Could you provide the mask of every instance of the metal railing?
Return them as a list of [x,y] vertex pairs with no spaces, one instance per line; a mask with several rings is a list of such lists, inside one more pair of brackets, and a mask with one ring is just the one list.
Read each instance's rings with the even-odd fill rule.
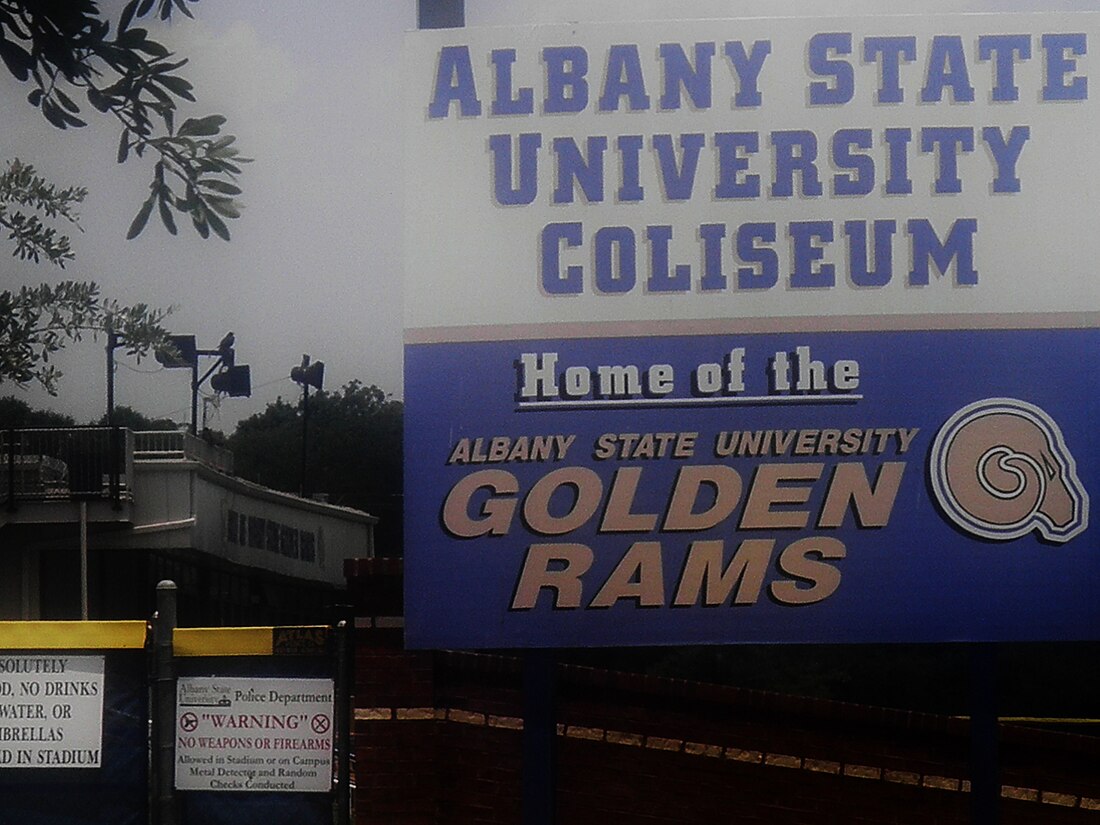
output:
[[134,457],[137,461],[150,460],[183,459],[197,461],[227,474],[233,474],[233,454],[228,450],[214,446],[195,436],[183,431],[140,431],[134,433],[135,444]]
[[0,430],[0,503],[6,503],[10,510],[20,500],[108,499],[118,505],[123,496],[129,496],[129,481],[132,477],[133,433],[123,428],[91,427],[11,429]]
[[197,461],[227,474],[233,472],[233,456],[230,451],[211,445],[189,433],[176,431],[151,431],[133,432],[126,428],[88,427],[0,429],[0,504],[12,510],[18,501],[40,501],[107,498],[117,506],[122,499],[132,497],[133,462],[174,459]]

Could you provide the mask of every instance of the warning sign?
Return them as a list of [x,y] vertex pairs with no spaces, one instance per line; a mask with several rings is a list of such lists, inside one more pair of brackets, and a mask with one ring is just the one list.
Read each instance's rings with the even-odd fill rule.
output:
[[326,792],[332,789],[334,682],[326,679],[278,679],[266,678],[180,677],[177,689],[175,788],[182,790],[275,792]]
[[0,768],[97,768],[101,766],[104,677],[104,656],[41,655],[0,655]]

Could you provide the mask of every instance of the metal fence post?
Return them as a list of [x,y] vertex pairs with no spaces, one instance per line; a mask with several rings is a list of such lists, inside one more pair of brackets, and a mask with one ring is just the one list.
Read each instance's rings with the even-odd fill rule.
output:
[[8,449],[8,484],[7,509],[10,512],[16,512],[16,502],[15,498],[16,490],[15,477],[16,479],[15,460],[16,455],[15,442],[16,431],[13,429],[7,429],[7,435],[8,441],[7,445]]
[[351,759],[353,712],[352,690],[353,666],[352,628],[354,623],[352,609],[338,605],[334,634],[336,663],[335,696],[335,742],[337,750],[337,783],[334,804],[334,825],[350,825],[352,809],[351,778]]
[[120,480],[121,466],[120,455],[123,443],[121,436],[121,431],[119,427],[113,426],[109,428],[108,441],[109,458],[108,469],[108,486],[109,496],[113,509],[117,511],[122,509]]
[[177,588],[174,582],[166,580],[158,583],[156,590],[156,612],[154,620],[153,645],[154,643],[152,714],[153,774],[155,789],[152,820],[155,825],[179,825],[174,790],[175,702],[175,666],[173,654],[173,634],[177,621]]

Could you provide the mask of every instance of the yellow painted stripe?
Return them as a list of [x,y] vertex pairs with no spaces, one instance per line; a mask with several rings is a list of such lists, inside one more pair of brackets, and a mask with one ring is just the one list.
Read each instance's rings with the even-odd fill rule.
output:
[[955,330],[988,329],[998,330],[1035,329],[1086,329],[1100,326],[1100,312],[1088,311],[1061,312],[901,314],[868,316],[838,315],[722,318],[683,320],[550,322],[537,324],[512,324],[406,328],[403,343],[410,345],[438,343],[525,340],[548,340],[560,338],[610,338],[679,335],[767,333],[772,332]]
[[143,620],[131,621],[63,621],[41,622],[0,621],[0,650],[30,650],[139,649],[145,646],[146,624]]
[[228,627],[226,628],[176,628],[174,632],[173,645],[175,655],[180,657],[273,655],[273,627]]
[[[1015,716],[999,716],[998,721],[1002,723],[1023,723],[1046,724],[1085,725],[1095,725],[1100,724],[1100,718],[1064,717]],[[968,716],[957,715],[950,718],[962,720],[970,720]]]

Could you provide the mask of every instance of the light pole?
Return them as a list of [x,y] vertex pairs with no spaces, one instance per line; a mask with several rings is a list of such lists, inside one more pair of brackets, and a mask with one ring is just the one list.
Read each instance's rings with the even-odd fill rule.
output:
[[301,497],[307,497],[312,493],[309,489],[307,469],[307,443],[309,408],[309,387],[313,386],[320,392],[323,387],[324,362],[319,361],[311,363],[310,355],[304,354],[300,365],[291,369],[290,378],[301,386],[303,391],[302,440],[301,458],[300,493]]
[[[119,453],[121,443],[114,419],[115,395],[114,376],[115,370],[114,351],[123,344],[122,337],[109,326],[107,330],[106,354],[107,358],[107,418],[109,455],[108,460],[108,487],[113,509],[121,510],[120,493],[120,477],[121,457]],[[81,546],[82,578],[82,606],[83,618],[87,619],[87,564],[86,535],[86,504],[81,503],[82,527]]]
[[107,427],[113,427],[114,421],[114,355],[114,350],[121,345],[120,336],[108,327],[106,348],[107,364]]

